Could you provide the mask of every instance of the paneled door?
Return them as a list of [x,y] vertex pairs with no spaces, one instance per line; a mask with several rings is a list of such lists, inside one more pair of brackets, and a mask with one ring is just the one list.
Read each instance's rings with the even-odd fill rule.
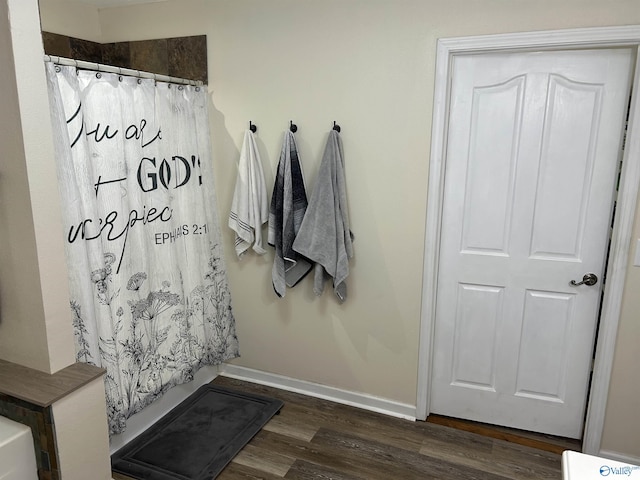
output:
[[432,413],[574,438],[581,437],[606,256],[634,62],[632,48],[457,55],[453,58],[450,97],[430,405]]

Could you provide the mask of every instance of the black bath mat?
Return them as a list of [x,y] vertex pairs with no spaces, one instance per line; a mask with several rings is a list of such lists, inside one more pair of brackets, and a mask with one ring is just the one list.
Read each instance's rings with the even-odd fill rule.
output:
[[208,384],[201,387],[193,394],[167,414],[145,432],[111,456],[113,471],[138,479],[161,480],[210,480],[216,477],[233,458],[283,405],[282,401]]

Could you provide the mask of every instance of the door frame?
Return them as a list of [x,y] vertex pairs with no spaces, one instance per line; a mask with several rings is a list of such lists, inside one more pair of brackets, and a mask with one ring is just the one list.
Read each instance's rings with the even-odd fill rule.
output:
[[430,393],[438,275],[439,247],[441,232],[449,96],[452,59],[453,55],[492,52],[506,52],[547,49],[564,49],[610,47],[636,47],[636,61],[626,142],[608,263],[606,267],[607,284],[604,295],[591,384],[583,433],[583,453],[599,455],[620,314],[627,267],[632,245],[633,226],[640,180],[640,78],[640,30],[640,26],[602,27],[438,39],[437,48],[429,172],[424,258],[417,387],[416,418],[425,420],[430,410]]

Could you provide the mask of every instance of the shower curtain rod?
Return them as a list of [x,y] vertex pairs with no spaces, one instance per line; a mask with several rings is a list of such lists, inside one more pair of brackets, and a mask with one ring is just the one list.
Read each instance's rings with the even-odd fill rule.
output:
[[152,79],[159,81],[177,84],[197,86],[204,86],[202,81],[191,80],[174,77],[131,69],[107,65],[55,56],[49,55],[44,55],[44,61],[53,63],[58,65],[73,66],[80,69],[91,70],[100,72],[113,73],[135,77]]

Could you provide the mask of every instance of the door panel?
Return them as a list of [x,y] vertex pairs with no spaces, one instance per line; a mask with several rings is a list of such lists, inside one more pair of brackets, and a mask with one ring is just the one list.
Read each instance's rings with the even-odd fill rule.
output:
[[[567,336],[572,316],[573,304],[576,295],[528,290],[525,295],[523,323],[517,370],[515,395],[548,400],[556,400],[560,402],[564,401],[566,366],[566,351],[565,346],[568,340]],[[543,376],[538,374],[541,370],[547,373]]]
[[460,55],[453,58],[437,299],[431,401],[431,412],[575,438],[581,434],[601,285],[571,287],[568,282],[592,271],[602,278],[620,149],[634,57],[631,48],[494,54]]
[[524,77],[520,76],[501,84],[475,89],[473,93],[473,104],[471,114],[470,143],[467,172],[462,250],[466,253],[474,252],[507,255],[511,227],[516,155],[519,135]]
[[[549,96],[543,134],[540,172],[536,194],[534,224],[532,239],[531,256],[539,258],[550,257],[579,259],[580,255],[581,240],[584,236],[584,221],[587,213],[589,189],[593,172],[593,164],[602,99],[603,85],[586,84],[572,81],[557,75],[550,75],[549,84]],[[573,139],[590,139],[586,142],[577,142]],[[571,109],[567,109],[566,105],[572,105]],[[561,230],[556,227],[562,225]]]
[[495,362],[496,344],[495,331],[502,313],[503,289],[477,285],[459,284],[457,314],[456,318],[452,382],[454,384],[495,391]]

